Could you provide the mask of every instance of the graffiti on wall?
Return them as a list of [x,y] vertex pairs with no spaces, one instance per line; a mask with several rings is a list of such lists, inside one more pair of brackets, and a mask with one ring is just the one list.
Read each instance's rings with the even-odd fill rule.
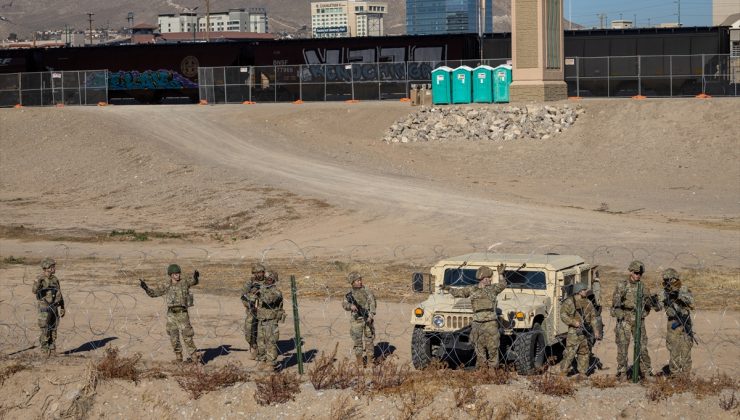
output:
[[198,88],[197,84],[181,75],[177,72],[170,70],[161,69],[159,70],[147,70],[143,72],[133,71],[121,71],[109,73],[109,90],[115,90],[154,89],[171,89]]

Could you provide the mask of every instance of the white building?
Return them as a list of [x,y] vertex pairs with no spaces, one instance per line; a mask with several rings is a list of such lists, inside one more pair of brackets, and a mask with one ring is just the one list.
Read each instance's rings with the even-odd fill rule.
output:
[[712,25],[715,26],[721,25],[731,16],[736,14],[740,14],[740,0],[712,0]]
[[633,28],[633,22],[630,20],[613,20],[611,23],[611,29],[626,29]]
[[384,16],[388,11],[387,3],[370,1],[361,1],[345,0],[343,1],[324,1],[311,3],[311,19],[312,37],[317,38],[350,37],[384,36]]
[[182,13],[177,16],[173,14],[162,14],[158,15],[158,22],[160,29],[160,33],[185,32],[206,32],[207,25],[210,24],[210,32],[245,32],[266,33],[269,31],[267,14],[265,8],[252,8],[248,9],[231,9],[226,12],[220,12],[212,13],[208,16],[198,16],[194,13]]

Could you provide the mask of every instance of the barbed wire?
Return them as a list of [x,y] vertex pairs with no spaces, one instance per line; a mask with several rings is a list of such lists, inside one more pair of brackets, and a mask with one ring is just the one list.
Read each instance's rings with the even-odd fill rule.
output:
[[[326,247],[304,246],[288,239],[275,242],[249,257],[237,247],[194,247],[166,249],[142,249],[106,257],[86,244],[59,244],[49,256],[57,259],[57,271],[66,305],[66,314],[58,327],[57,352],[63,356],[85,355],[107,345],[115,345],[122,352],[141,352],[151,360],[170,360],[172,351],[166,331],[166,309],[163,300],[149,298],[138,286],[139,278],[154,283],[167,281],[164,272],[168,263],[180,263],[185,276],[200,269],[202,283],[194,288],[195,305],[189,310],[197,344],[207,364],[220,357],[245,358],[247,346],[243,332],[245,310],[239,299],[241,286],[249,277],[251,263],[260,262],[281,274],[278,286],[283,291],[288,319],[281,327],[279,347],[284,360],[294,359],[293,314],[290,306],[289,275],[296,275],[303,349],[309,359],[323,351],[330,352],[337,342],[344,355],[350,356],[352,345],[349,336],[349,314],[340,307],[345,294],[350,288],[345,276],[351,271],[361,271],[368,288],[376,294],[378,301],[375,344],[378,355],[394,353],[402,360],[411,361],[412,310],[429,295],[411,291],[412,272],[427,272],[436,261],[454,255],[477,252],[494,257],[495,253],[520,252],[516,244],[472,244],[468,250],[454,252],[441,245],[394,247],[363,245],[332,249]],[[647,280],[655,292],[661,292],[656,283],[660,272],[667,267],[691,271],[686,283],[697,289],[697,310],[693,314],[694,327],[701,343],[693,348],[694,370],[703,374],[715,372],[739,374],[740,322],[737,310],[740,292],[738,255],[676,253],[604,245],[586,252],[563,243],[535,248],[524,254],[533,257],[550,253],[582,255],[590,265],[602,265],[602,299],[605,307],[609,305],[612,285],[626,277],[626,266],[635,258],[647,265]],[[0,291],[0,351],[5,357],[32,351],[38,344],[37,308],[31,285],[41,271],[34,263],[43,256],[30,248],[25,254],[29,262],[17,265],[6,263],[3,269],[5,281]],[[668,359],[666,344],[666,319],[664,314],[652,314],[645,319],[654,369],[659,369]],[[594,353],[614,354],[614,322],[605,309],[603,316],[605,337]],[[459,362],[469,361],[471,355],[454,352],[443,355]],[[525,306],[524,295],[513,293],[508,297]],[[615,366],[610,356],[600,358],[605,365]],[[701,279],[709,279],[713,284],[700,284]]]

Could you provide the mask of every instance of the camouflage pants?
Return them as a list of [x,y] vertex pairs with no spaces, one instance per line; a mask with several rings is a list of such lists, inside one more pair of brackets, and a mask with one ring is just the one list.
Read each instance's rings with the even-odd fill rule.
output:
[[251,311],[247,310],[244,326],[245,339],[249,345],[251,350],[256,350],[257,348],[258,322],[255,315]]
[[180,340],[180,335],[182,335],[182,341],[183,341],[187,351],[186,355],[191,356],[196,350],[196,349],[193,339],[194,335],[194,331],[189,319],[189,315],[187,311],[179,312],[174,312],[170,310],[167,315],[166,331],[170,338],[171,344],[175,353],[180,355],[182,352],[182,346]]
[[560,366],[561,371],[565,373],[569,373],[574,358],[575,358],[578,372],[581,374],[586,374],[588,370],[590,360],[591,350],[586,336],[577,334],[575,331],[569,331],[566,340],[566,346]]
[[278,352],[277,344],[279,337],[279,328],[277,319],[271,319],[269,320],[259,320],[257,326],[257,360],[274,364],[277,358]]
[[363,350],[366,355],[368,360],[374,359],[374,342],[375,334],[374,325],[371,323],[367,323],[362,319],[357,320],[351,320],[350,327],[350,333],[353,343],[353,351],[356,356],[363,356]]
[[500,343],[500,339],[498,326],[498,322],[494,321],[482,322],[477,322],[473,321],[471,329],[470,338],[474,347],[476,355],[476,367],[482,367],[485,365],[492,368],[498,366],[498,359]]
[[55,349],[55,344],[57,336],[57,330],[59,322],[58,313],[44,304],[43,307],[39,307],[37,321],[40,331],[39,343],[42,349]]
[[[617,351],[617,373],[627,373],[628,361],[628,353],[631,340],[634,336],[634,330],[635,324],[633,320],[627,319],[618,320],[615,328]],[[644,320],[641,324],[640,339],[640,353],[639,368],[641,373],[645,374],[651,371],[651,361],[647,346],[648,340]],[[638,363],[634,362],[635,366]]]
[[693,341],[680,325],[676,330],[671,328],[672,321],[668,321],[666,340],[666,346],[670,354],[669,367],[671,374],[690,374],[692,365],[691,354],[691,350],[693,346]]

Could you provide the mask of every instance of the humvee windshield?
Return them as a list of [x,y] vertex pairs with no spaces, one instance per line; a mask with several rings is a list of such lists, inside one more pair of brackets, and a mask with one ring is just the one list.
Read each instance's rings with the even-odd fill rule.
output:
[[[538,271],[505,271],[504,275],[507,281],[507,287],[512,288],[525,289],[546,290],[546,276],[544,272]],[[451,268],[445,270],[444,277],[444,284],[456,287],[472,286],[477,284],[477,280],[475,279],[476,269]]]

